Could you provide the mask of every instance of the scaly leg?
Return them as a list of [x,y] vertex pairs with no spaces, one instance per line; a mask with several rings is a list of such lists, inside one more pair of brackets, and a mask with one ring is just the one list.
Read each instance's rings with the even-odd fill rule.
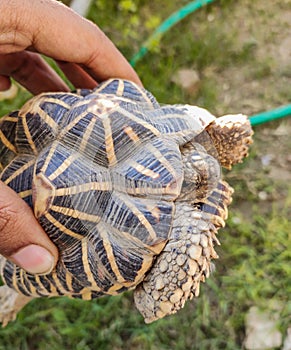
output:
[[[15,320],[17,314],[29,301],[33,299],[32,297],[28,297],[18,293],[15,290],[5,285],[0,287],[0,323],[2,323],[2,327],[4,327],[11,321]],[[5,258],[0,255],[0,271],[2,270],[1,268],[6,260]]]
[[198,202],[199,200],[203,200],[209,196],[211,192],[215,189],[221,176],[220,164],[214,157],[208,154],[204,148],[200,144],[193,142],[189,142],[181,148],[182,159],[184,171],[184,177],[181,190],[179,197],[179,201],[194,202]]
[[[206,129],[210,138],[205,137],[205,133],[202,133],[195,138],[195,141],[201,143],[207,150],[211,154],[215,157],[217,157],[221,165],[227,169],[231,169],[232,165],[238,163],[242,162],[243,158],[247,156],[249,146],[252,142],[252,137],[253,133],[249,119],[244,115],[241,114],[237,115],[228,115],[218,118],[209,125]],[[215,154],[212,153],[215,145]]]
[[205,281],[205,277],[209,276],[212,264],[210,260],[219,258],[214,249],[214,243],[219,244],[216,235],[218,229],[224,225],[224,221],[227,217],[227,206],[231,201],[232,189],[224,182],[220,182],[217,187],[206,200],[196,204],[192,204],[181,202],[176,203],[176,216],[173,223],[173,228],[168,241],[163,251],[158,257],[153,266],[142,283],[138,285],[134,293],[135,302],[136,306],[144,317],[146,323],[152,322],[167,315],[175,313],[184,306],[185,302],[194,296],[198,296],[200,283]]
[[0,323],[2,323],[2,327],[4,327],[11,321],[15,320],[17,313],[33,298],[22,295],[5,285],[0,287]]

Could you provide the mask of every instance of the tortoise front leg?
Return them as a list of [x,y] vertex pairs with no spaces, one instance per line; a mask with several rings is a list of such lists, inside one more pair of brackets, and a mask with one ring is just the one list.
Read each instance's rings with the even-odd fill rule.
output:
[[152,268],[144,280],[137,288],[134,293],[134,297],[136,306],[143,316],[146,323],[150,323],[167,315],[173,314],[183,307],[186,301],[194,296],[198,296],[200,282],[205,280],[209,275],[211,265],[210,260],[217,257],[213,247],[213,243],[215,239],[214,225],[210,221],[202,219],[202,213],[194,210],[192,206],[186,203],[179,203],[176,208],[177,216],[174,220],[173,227],[169,240],[162,253],[159,255]]
[[32,297],[28,297],[20,294],[15,291],[9,287],[5,285],[0,287],[0,323],[2,323],[2,327],[4,327],[11,321],[15,320],[17,314],[29,301],[33,299]]
[[[17,314],[29,301],[33,299],[33,298],[18,293],[13,289],[5,285],[0,287],[0,323],[2,323],[2,327],[4,327],[11,321],[15,320]],[[6,260],[3,256],[0,255],[0,271],[2,270],[1,266],[2,267]]]
[[198,203],[176,202],[176,212],[171,233],[168,242],[142,283],[138,285],[134,293],[135,304],[144,317],[146,324],[168,315],[175,313],[182,308],[187,300],[199,295],[199,290],[200,282],[204,282],[205,278],[209,276],[212,264],[210,260],[219,258],[214,249],[214,245],[219,243],[216,237],[217,232],[219,228],[224,226],[224,221],[227,217],[227,207],[231,200],[232,189],[225,182],[221,181],[208,198]]

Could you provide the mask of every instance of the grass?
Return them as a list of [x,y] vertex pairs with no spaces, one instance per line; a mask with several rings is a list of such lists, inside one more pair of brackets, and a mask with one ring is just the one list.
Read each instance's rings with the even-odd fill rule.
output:
[[238,209],[232,211],[227,227],[220,235],[222,246],[219,250],[220,258],[215,274],[202,286],[201,295],[197,300],[188,302],[185,308],[176,315],[146,326],[134,307],[131,292],[117,297],[108,297],[90,302],[74,301],[67,299],[35,300],[26,307],[19,315],[17,321],[0,331],[1,337],[0,350],[15,349],[121,349],[240,349],[244,336],[244,321],[245,313],[252,304],[265,308],[280,306],[280,329],[285,332],[290,320],[290,304],[288,300],[291,290],[290,252],[289,224],[287,217],[291,199],[291,189],[285,209],[280,209],[280,217],[276,207],[268,219],[256,214],[253,222],[246,222]]
[[[235,189],[234,203],[231,207],[227,227],[220,232],[221,245],[218,249],[220,257],[216,264],[216,271],[201,288],[200,298],[187,303],[185,308],[177,314],[146,326],[133,304],[131,292],[115,297],[107,297],[88,302],[63,298],[33,300],[19,315],[17,321],[0,330],[0,350],[73,349],[81,350],[94,349],[107,350],[134,349],[138,350],[203,349],[217,349],[236,350],[241,349],[245,335],[245,316],[250,307],[254,305],[267,309],[279,308],[280,318],[278,327],[284,335],[290,323],[291,306],[290,227],[291,186],[289,181],[271,177],[271,166],[289,165],[287,159],[291,146],[287,135],[277,138],[274,133],[281,126],[290,127],[290,123],[277,121],[268,125],[256,128],[255,142],[248,160],[225,175],[228,181]],[[258,50],[262,43],[249,38],[243,42],[239,40],[240,30],[232,18],[234,13],[248,11],[264,18],[258,22],[266,24],[267,12],[259,6],[264,0],[240,2],[229,1],[219,1],[189,17],[170,31],[138,64],[136,68],[144,83],[162,103],[191,103],[206,107],[215,113],[240,112],[248,96],[247,88],[243,90],[244,83],[258,82],[258,90],[265,91],[256,95],[255,105],[248,107],[253,113],[288,96],[283,94],[289,69],[276,90],[272,84],[266,84],[266,79],[272,80],[274,57],[259,57]],[[111,2],[98,0],[93,3],[89,17],[101,26],[129,59],[150,34],[154,26],[187,1],[164,2],[160,0],[154,2],[122,0]],[[191,96],[172,82],[171,77],[181,67],[197,69],[201,77],[201,85],[198,95]],[[0,115],[18,108],[30,95],[21,88],[15,99],[0,102]],[[262,166],[261,157],[273,151],[276,158],[269,167]],[[233,71],[241,75],[238,86],[234,86]],[[224,92],[221,83],[228,82],[233,90]],[[221,97],[229,93],[232,100],[226,103]],[[233,100],[238,88],[242,96],[239,100]],[[267,200],[260,200],[261,191],[266,192]],[[277,11],[285,11],[283,4],[278,4]],[[280,67],[280,75],[284,74],[284,67]]]

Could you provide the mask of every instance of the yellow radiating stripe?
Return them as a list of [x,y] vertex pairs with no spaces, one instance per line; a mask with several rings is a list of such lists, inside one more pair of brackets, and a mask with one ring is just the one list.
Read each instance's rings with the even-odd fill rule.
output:
[[[91,99],[89,100],[83,99],[79,101],[74,104],[74,109],[80,107],[84,106],[88,106],[89,102],[90,104]],[[87,111],[83,112],[84,113]]]
[[18,121],[18,117],[16,116],[13,117],[13,116],[6,115],[8,116],[3,116],[5,117],[1,118],[1,121],[5,121],[16,122]]
[[111,120],[107,117],[103,119],[102,120],[104,126],[105,138],[105,145],[108,161],[111,166],[116,164],[117,162],[116,156],[114,148],[114,144],[112,136],[112,131],[110,121]]
[[61,293],[65,294],[66,295],[68,294],[68,290],[66,290],[59,279],[56,271],[55,271],[53,272],[52,273],[52,277],[56,284],[56,285]]
[[108,79],[110,80],[106,80],[108,81],[101,84],[103,85],[95,90],[95,95],[97,91],[98,94],[99,93],[107,87],[114,79]]
[[77,218],[81,220],[85,220],[93,222],[99,222],[101,218],[96,215],[92,215],[79,211],[78,210],[69,208],[61,207],[53,205],[50,209],[56,212],[61,213],[68,216],[75,218]]
[[1,255],[0,256],[0,275],[3,276],[4,266],[5,265],[7,260]]
[[70,236],[79,240],[83,239],[83,236],[72,231],[68,229],[54,218],[51,214],[47,213],[45,215],[46,219],[50,221],[55,227],[59,229],[66,234]]
[[[24,290],[30,295],[31,295],[31,291],[29,290],[28,289],[26,286],[24,281],[26,276],[24,275],[26,274],[24,270],[22,269],[20,269],[20,279],[19,283]],[[29,284],[31,284],[30,282]]]
[[24,120],[27,113],[35,114],[39,114],[39,115],[44,121],[46,123],[53,129],[57,129],[58,125],[50,115],[43,110],[40,106],[43,102],[49,103],[53,103],[57,105],[61,106],[68,110],[70,106],[62,101],[54,98],[50,98],[45,95],[47,94],[44,94],[38,98],[31,100],[31,102],[26,104],[20,111],[20,115]]
[[[134,241],[139,248],[140,246],[140,251],[144,251],[143,261],[142,265],[140,269],[137,273],[137,275],[134,281],[127,281],[121,276],[113,254],[112,247],[109,242],[109,238],[107,232],[106,227],[102,227],[103,228],[99,231],[103,240],[103,243],[106,250],[108,259],[111,265],[111,267],[117,278],[118,283],[116,283],[108,289],[107,294],[115,295],[118,290],[123,287],[130,289],[137,285],[143,278],[145,274],[150,268],[152,266],[153,258],[156,254],[159,254],[166,242],[166,241],[160,243],[154,246],[150,246],[141,241],[127,232],[120,232],[120,237],[125,241],[132,242],[131,247],[134,247]],[[98,225],[98,230],[100,227],[100,225]],[[127,249],[124,247],[125,251]]]
[[43,110],[40,106],[41,103],[46,102],[54,103],[68,109],[71,107],[62,101],[58,100],[59,99],[51,98],[47,97],[47,94],[43,94],[31,100],[24,105],[20,111],[19,115],[21,118],[25,134],[33,152],[36,156],[37,152],[36,146],[33,141],[27,124],[26,115],[28,113],[34,114],[38,114],[43,121],[47,124],[54,130],[58,130],[58,125],[50,115]]
[[118,96],[122,96],[124,92],[124,84],[123,80],[119,80],[118,85],[118,87],[116,93]]
[[112,190],[112,184],[108,182],[89,182],[91,183],[87,183],[73,186],[65,188],[59,188],[55,190],[55,196],[62,196],[73,195],[78,193],[82,193],[90,191],[108,191]]
[[[174,111],[176,110],[174,109],[171,113],[167,111],[168,112],[159,116],[159,120],[164,119],[182,119],[188,121],[189,121],[189,116],[185,110],[185,114],[180,114]],[[168,107],[166,106],[168,105],[164,106],[162,107]],[[180,112],[181,112],[181,110],[177,111]],[[170,105],[169,107],[171,107]],[[174,108],[176,107],[172,107]]]
[[[71,107],[71,106],[62,100],[60,100],[57,98],[50,97],[46,96],[43,96],[42,100],[38,103],[47,102],[53,103],[57,105],[59,105],[67,109],[70,109]],[[70,95],[76,97],[76,95],[72,93],[60,93],[63,95]]]
[[15,147],[5,136],[1,130],[0,131],[0,139],[5,146],[10,150],[15,153],[17,153],[17,151]]
[[34,165],[35,160],[33,159],[29,161],[22,166],[18,169],[9,177],[3,182],[6,184],[8,184],[14,179],[18,176],[23,173],[23,171],[27,170],[33,163]]
[[34,111],[34,112],[39,114],[39,115],[45,122],[47,124],[54,130],[56,130],[58,129],[58,125],[54,120],[54,119],[50,117],[47,113],[38,106],[37,107],[39,108],[35,108]]
[[33,296],[39,297],[39,293],[38,295],[37,290],[31,282],[30,283],[29,281],[31,290],[30,294]]
[[119,287],[125,287],[129,289],[129,290],[135,287],[136,285],[142,281],[145,275],[149,270],[152,265],[153,261],[153,256],[144,255],[144,257],[143,262],[141,267],[137,273],[136,277],[134,281],[127,282],[122,284],[123,285],[116,284],[109,288],[107,294],[112,294],[110,295],[119,294],[115,292],[121,288]]
[[[138,274],[137,275],[134,282],[134,285],[136,285],[142,281],[140,280],[143,280],[144,275],[148,272],[151,267],[153,263],[153,256],[145,255],[143,257],[143,262]],[[161,252],[161,248],[160,250],[155,253],[158,254]]]
[[156,240],[157,238],[156,233],[154,229],[150,223],[146,218],[143,213],[139,210],[138,210],[136,205],[129,200],[128,201],[126,196],[122,196],[122,199],[121,199],[128,207],[132,212],[135,216],[136,215],[139,220],[143,226],[147,229],[148,233],[151,238],[151,239]]
[[124,193],[126,188],[126,193],[132,195],[136,196],[137,195],[158,195],[167,194],[168,191],[167,188],[162,188],[161,186],[153,187],[143,187],[141,186],[137,188],[138,187],[131,187],[129,186],[125,188],[123,182],[119,183],[116,182],[114,185],[114,189],[120,192]]
[[41,172],[45,173],[48,167],[50,161],[58,145],[58,142],[56,141],[53,143],[52,144],[49,152],[41,169]]
[[88,258],[88,250],[87,239],[82,239],[82,259],[84,270],[88,279],[92,286],[94,286],[94,290],[99,291],[101,291],[101,288],[97,285],[94,277],[91,270]]
[[154,109],[153,104],[153,103],[149,97],[144,90],[139,87],[138,88],[141,93],[143,97],[148,103],[152,108],[153,109]]
[[81,291],[80,291],[82,299],[85,300],[91,300],[92,298],[92,291],[90,289],[86,288],[85,288]]
[[[67,109],[71,109],[71,106],[57,97],[53,97],[49,95],[53,94],[49,92],[47,93],[43,93],[35,97],[30,100],[20,109],[21,115],[25,115],[28,113],[37,113],[39,108],[40,108],[40,105],[44,102],[55,103],[53,104],[59,105]],[[76,95],[72,93],[66,93],[58,93],[59,95],[68,96],[66,95],[71,95],[75,97]]]
[[124,128],[124,131],[128,136],[134,143],[137,143],[141,141],[139,136],[136,134],[132,128],[133,127],[128,126]]
[[34,154],[37,155],[37,153],[38,153],[35,145],[33,141],[28,127],[27,122],[25,117],[21,117],[22,123],[27,140]]
[[[19,288],[18,283],[22,286],[23,289],[27,291],[29,295],[36,296],[40,296],[36,293],[36,289],[33,285],[27,278],[27,274],[25,270],[20,269],[20,277],[17,281],[16,273],[17,267],[15,266],[13,273],[13,288],[19,292],[21,295],[22,293]],[[25,286],[24,281],[25,278],[28,282],[30,286],[31,291],[28,291]]]
[[80,152],[84,152],[86,145],[87,147],[88,141],[91,135],[93,130],[94,130],[94,126],[97,120],[97,119],[94,115],[86,128],[86,130],[81,140],[81,142],[79,150]]
[[75,154],[70,155],[67,159],[65,159],[63,163],[61,163],[59,167],[51,174],[48,177],[49,180],[52,181],[54,180],[71,166],[72,162],[77,159],[77,154],[73,153]]
[[47,296],[51,294],[44,286],[42,282],[41,281],[40,276],[36,275],[34,276],[37,284],[41,287],[39,291],[42,294]]
[[70,272],[66,270],[66,275],[65,275],[67,287],[68,287],[68,291],[71,292],[73,291],[72,280],[73,282],[72,276]]
[[[121,80],[118,81],[118,86],[116,94],[117,95],[126,101],[131,102],[136,102],[132,100],[132,99],[122,96],[124,92],[124,82]],[[151,100],[143,89],[136,85],[135,84],[135,88],[141,93],[143,97],[149,104],[153,109],[153,104]],[[95,93],[98,93],[105,89],[111,82],[117,79],[111,79],[106,82],[107,83],[102,83],[102,85],[98,90],[98,87],[95,91]]]
[[[49,97],[50,93],[44,93],[27,102],[21,109],[19,114],[23,120],[24,120],[27,113],[35,114],[39,114],[42,119],[49,125],[54,129],[58,128],[58,124],[51,118],[49,114],[44,111],[40,106],[43,103],[53,103],[57,105],[61,106],[68,110],[72,107],[71,106],[57,98]],[[67,95],[70,93],[59,93],[63,95]]]
[[[49,279],[48,281],[50,284],[51,290],[49,294],[51,295],[55,295],[55,296],[59,295],[59,292],[58,294],[57,289],[54,285]],[[56,282],[54,276],[52,275],[53,280]]]
[[29,190],[23,191],[18,193],[18,195],[22,198],[28,197],[28,196],[32,195],[32,190],[31,189]]
[[133,287],[133,283],[135,282],[125,282],[121,284],[117,283],[114,283],[106,292],[107,295],[117,295],[120,293],[117,291],[124,287],[128,288],[129,290],[131,286],[132,287]]
[[[153,252],[156,254],[160,252],[160,249],[157,253],[156,250],[155,248],[154,250],[154,246],[151,246],[143,242],[136,237],[125,231],[119,231],[120,237],[122,237],[123,240],[128,242],[132,242],[132,245],[136,244],[136,245],[141,247],[141,249],[146,250],[148,250]],[[165,244],[165,240],[163,244]],[[105,230],[107,229],[105,228],[104,228]],[[98,226],[99,228],[99,225]]]
[[143,175],[150,177],[154,179],[156,179],[160,177],[159,173],[153,171],[142,165],[137,162],[133,161],[130,162],[131,167],[132,167],[137,170],[137,171]]
[[121,107],[120,106],[120,110],[121,114],[127,117],[138,124],[140,124],[145,128],[151,131],[154,135],[159,136],[160,134],[159,130],[154,127],[154,126],[147,122],[134,115],[134,114],[125,109]]
[[19,291],[18,282],[19,282],[16,275],[16,272],[18,268],[15,264],[13,267],[12,280],[12,284],[14,289],[21,294],[22,294],[20,290]]
[[[87,110],[86,110],[77,117],[64,128],[61,131],[59,135],[59,138],[61,138],[74,126],[83,118],[88,114]],[[86,103],[84,102],[83,104],[88,104],[87,100]],[[80,106],[78,105],[77,105],[75,106]]]
[[147,145],[147,150],[151,152],[153,154],[154,158],[158,159],[161,164],[167,169],[170,174],[175,174],[176,172],[175,168],[172,165],[158,149],[151,144]]
[[105,227],[101,224],[99,224],[98,227],[98,231],[100,234],[101,239],[102,237],[104,247],[106,251],[107,257],[107,258],[114,273],[118,282],[123,284],[126,281],[122,276],[116,263],[115,257],[113,251],[107,231]]

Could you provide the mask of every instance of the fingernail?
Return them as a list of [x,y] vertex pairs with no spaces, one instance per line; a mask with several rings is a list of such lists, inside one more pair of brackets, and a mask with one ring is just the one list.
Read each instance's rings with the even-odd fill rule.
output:
[[14,262],[22,268],[28,272],[34,274],[45,274],[50,273],[54,266],[54,258],[49,251],[42,247],[37,245],[28,245],[20,250],[11,257]]

